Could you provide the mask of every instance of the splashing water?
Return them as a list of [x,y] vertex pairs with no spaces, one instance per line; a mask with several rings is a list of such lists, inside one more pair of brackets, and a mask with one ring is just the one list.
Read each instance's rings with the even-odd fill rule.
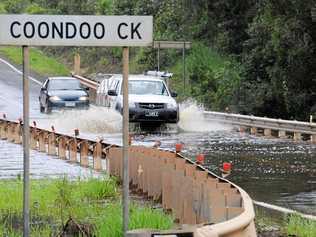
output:
[[211,121],[207,121],[204,116],[203,112],[204,110],[203,106],[197,105],[197,103],[191,100],[184,102],[180,104],[180,120],[178,124],[178,126],[182,131],[189,132],[206,132],[224,130],[230,130],[231,128],[230,126],[221,124],[217,122]]
[[121,131],[122,118],[120,114],[114,110],[104,107],[94,106],[90,106],[89,110],[71,110],[61,111],[55,112],[46,119],[39,121],[39,127],[50,128],[53,124],[57,132],[73,133],[74,128],[78,128],[81,132],[91,134],[91,133],[96,134],[116,133]]

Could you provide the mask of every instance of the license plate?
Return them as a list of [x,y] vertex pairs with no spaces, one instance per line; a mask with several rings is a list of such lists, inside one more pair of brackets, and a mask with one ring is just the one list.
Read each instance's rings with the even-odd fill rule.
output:
[[159,115],[160,114],[156,111],[147,111],[145,114],[145,116],[150,117],[158,117]]
[[67,107],[74,107],[75,106],[75,102],[66,102],[65,105]]

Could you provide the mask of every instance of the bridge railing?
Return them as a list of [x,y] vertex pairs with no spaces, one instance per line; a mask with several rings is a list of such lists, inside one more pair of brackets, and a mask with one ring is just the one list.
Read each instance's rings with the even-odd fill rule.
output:
[[[129,150],[130,168],[130,179],[131,189],[162,204],[162,208],[167,211],[171,211],[177,222],[191,226],[178,230],[170,230],[163,232],[136,230],[130,232],[129,236],[156,236],[168,234],[172,236],[217,237],[223,236],[228,237],[242,236],[257,237],[254,225],[254,213],[252,201],[246,192],[232,183],[219,177],[197,164],[175,152],[140,146],[130,146]],[[122,178],[122,151],[121,147],[100,141],[96,141],[77,136],[58,133],[53,129],[51,131],[30,126],[31,134],[30,145],[32,149],[37,150],[70,162],[77,163],[84,167],[90,167],[96,170],[106,170],[111,175]],[[3,118],[0,122],[0,139],[5,139],[18,144],[22,144],[22,123],[17,121],[10,121]]]
[[310,136],[310,140],[314,143],[316,143],[316,123],[310,122],[305,122],[289,120],[278,119],[274,119],[262,117],[251,116],[236,114],[222,113],[218,112],[204,111],[204,115],[206,119],[239,126],[242,128],[247,128],[247,127],[251,129],[251,133],[256,134],[258,128],[264,129],[264,134],[267,136],[271,136],[271,130],[278,131],[278,137],[286,137],[286,133],[292,133],[295,140],[301,140],[301,135],[305,134]]

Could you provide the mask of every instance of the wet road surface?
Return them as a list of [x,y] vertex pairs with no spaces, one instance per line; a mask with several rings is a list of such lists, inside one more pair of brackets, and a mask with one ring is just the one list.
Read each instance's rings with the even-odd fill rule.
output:
[[[215,173],[220,174],[219,168],[223,162],[233,162],[233,174],[228,178],[244,189],[256,200],[270,203],[286,207],[310,214],[316,215],[316,145],[311,145],[306,142],[296,143],[290,140],[268,139],[235,132],[231,129],[218,124],[212,124],[203,120],[202,112],[196,105],[184,105],[181,110],[179,128],[180,132],[169,134],[151,134],[135,136],[134,144],[153,145],[156,140],[161,140],[161,148],[174,149],[175,143],[182,142],[184,146],[183,154],[193,159],[199,152],[206,155],[206,166]],[[109,143],[121,143],[120,127],[121,119],[119,115],[104,108],[94,107],[87,111],[78,111],[54,112],[50,115],[39,114],[38,95],[40,86],[32,81],[30,87],[30,107],[31,121],[36,120],[40,126],[48,128],[53,124],[58,132],[72,132],[74,128],[79,128],[83,135],[92,138],[97,136],[102,137]],[[22,116],[22,77],[0,62],[0,113],[5,112],[9,117],[16,119]],[[71,173],[71,169],[78,169],[81,173],[81,168],[67,164],[58,166],[56,158],[50,166],[47,160],[39,158],[42,154],[34,153],[37,160],[32,171],[36,176],[37,168],[39,174],[43,173],[53,176],[55,171],[50,172],[42,172],[48,167],[57,167],[62,173],[67,172]],[[11,176],[2,173],[5,167],[0,166],[0,176]],[[17,161],[9,161],[21,165],[22,161],[20,156]],[[0,147],[8,147],[12,145],[2,142]],[[13,169],[12,176],[17,175],[17,170]]]

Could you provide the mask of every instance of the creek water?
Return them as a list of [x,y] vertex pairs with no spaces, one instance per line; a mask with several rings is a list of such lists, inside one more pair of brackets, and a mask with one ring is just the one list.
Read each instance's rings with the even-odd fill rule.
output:
[[[161,143],[161,148],[174,149],[175,143],[181,142],[185,145],[182,153],[193,160],[197,154],[201,153],[205,154],[206,160],[205,164],[212,172],[220,174],[220,168],[223,162],[231,162],[233,166],[233,172],[228,178],[248,192],[253,199],[286,207],[310,214],[316,215],[316,145],[312,145],[306,142],[295,142],[291,140],[271,139],[236,132],[229,126],[204,120],[203,115],[203,109],[191,102],[187,102],[180,105],[180,121],[177,126],[177,132],[165,131],[158,133],[135,135],[133,144],[152,146],[158,139]],[[79,128],[82,135],[92,138],[101,137],[107,142],[121,144],[121,116],[114,111],[105,108],[92,106],[89,111],[72,111],[56,112],[37,120],[39,127],[49,128],[52,124],[58,132],[72,133],[74,128]]]

